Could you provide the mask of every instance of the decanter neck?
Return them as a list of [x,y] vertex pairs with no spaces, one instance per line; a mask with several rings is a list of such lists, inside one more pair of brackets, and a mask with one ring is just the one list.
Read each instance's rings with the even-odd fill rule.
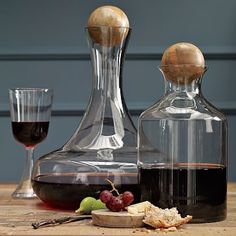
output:
[[198,95],[196,94],[201,94],[201,78],[198,78],[198,79],[191,81],[193,82],[178,83],[165,79],[165,95],[173,93],[192,93]]
[[121,77],[121,73],[124,51],[121,49],[105,47],[98,48],[94,47],[95,48],[91,48],[91,57],[93,72],[93,91],[95,94],[97,93],[103,96],[107,99],[110,99],[117,102],[121,107],[122,103],[122,94]]
[[77,130],[70,140],[64,145],[63,150],[83,151],[95,151],[97,158],[101,160],[112,161],[114,158],[113,151],[119,149],[126,147],[131,147],[134,151],[136,147],[136,130],[130,117],[122,93],[122,80],[121,76],[122,72],[122,66],[129,30],[128,28],[118,28],[100,27],[98,28],[88,28],[88,35],[89,43],[91,54],[91,59],[93,71],[93,88],[89,104]]
[[201,94],[201,84],[202,78],[208,67],[204,67],[196,65],[186,64],[182,64],[184,65],[162,66],[160,67],[160,71],[161,71],[165,80],[165,95],[173,93],[180,93],[185,94],[183,93]]

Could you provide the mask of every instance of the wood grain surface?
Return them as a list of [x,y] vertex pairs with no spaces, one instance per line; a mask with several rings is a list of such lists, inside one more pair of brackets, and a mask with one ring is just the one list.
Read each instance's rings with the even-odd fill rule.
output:
[[0,184],[0,235],[123,235],[127,236],[134,235],[168,235],[175,236],[180,235],[187,236],[197,236],[201,235],[212,236],[223,235],[232,236],[236,236],[236,184],[229,184],[228,191],[228,213],[227,220],[221,222],[206,224],[188,224],[180,228],[175,232],[157,232],[157,231],[144,228],[107,228],[95,226],[92,224],[91,220],[86,220],[60,225],[53,227],[44,227],[46,228],[33,229],[31,225],[34,222],[48,219],[52,219],[67,216],[73,216],[74,212],[64,211],[60,211],[48,208],[39,200],[17,200],[11,199],[11,195],[16,185]]

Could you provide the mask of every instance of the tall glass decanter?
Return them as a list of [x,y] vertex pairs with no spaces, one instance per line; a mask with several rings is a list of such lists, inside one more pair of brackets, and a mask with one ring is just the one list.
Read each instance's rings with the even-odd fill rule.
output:
[[162,61],[160,69],[163,74],[165,81],[165,94],[158,102],[141,114],[139,121],[139,128],[138,145],[139,153],[138,157],[139,179],[141,187],[141,201],[149,200],[154,204],[162,208],[171,207],[177,207],[182,216],[190,215],[194,216],[192,222],[212,222],[222,220],[226,218],[227,164],[227,124],[226,117],[203,97],[201,90],[201,83],[202,77],[206,69],[203,56],[200,50],[192,44],[186,43],[179,43],[168,48],[163,55]]
[[122,91],[122,79],[121,74],[125,51],[128,39],[130,33],[130,29],[125,27],[107,27],[90,27],[86,29],[89,44],[91,51],[91,57],[93,72],[93,86],[90,101],[80,124],[75,133],[63,147],[40,158],[35,164],[32,177],[33,188],[38,197],[43,201],[51,206],[59,208],[77,209],[82,199],[87,196],[98,198],[101,191],[105,189],[111,189],[107,179],[111,180],[121,192],[128,190],[133,192],[137,200],[139,197],[138,188],[136,142],[136,130],[129,115],[124,99]]

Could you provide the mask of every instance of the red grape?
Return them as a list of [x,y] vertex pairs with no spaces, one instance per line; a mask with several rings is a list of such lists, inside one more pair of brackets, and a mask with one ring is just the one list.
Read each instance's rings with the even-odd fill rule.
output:
[[99,197],[102,202],[105,203],[109,202],[112,196],[113,196],[111,192],[107,190],[105,190],[101,192]]
[[122,202],[123,200],[124,207],[126,207],[130,205],[134,200],[134,198],[133,194],[129,191],[125,191],[121,196]]
[[122,210],[124,207],[123,201],[118,197],[114,196],[112,196],[110,200],[110,202],[109,200],[106,204],[107,208],[114,212],[118,212]]

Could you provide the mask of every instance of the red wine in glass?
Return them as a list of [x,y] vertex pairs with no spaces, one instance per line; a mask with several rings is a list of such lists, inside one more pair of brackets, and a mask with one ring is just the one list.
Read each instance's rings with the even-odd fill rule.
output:
[[23,144],[28,148],[34,147],[35,146],[39,143],[43,141],[46,137],[48,133],[49,123],[49,121],[43,122],[45,121],[34,121],[32,122],[28,121],[26,122],[12,122],[12,131],[15,139],[19,142]]

